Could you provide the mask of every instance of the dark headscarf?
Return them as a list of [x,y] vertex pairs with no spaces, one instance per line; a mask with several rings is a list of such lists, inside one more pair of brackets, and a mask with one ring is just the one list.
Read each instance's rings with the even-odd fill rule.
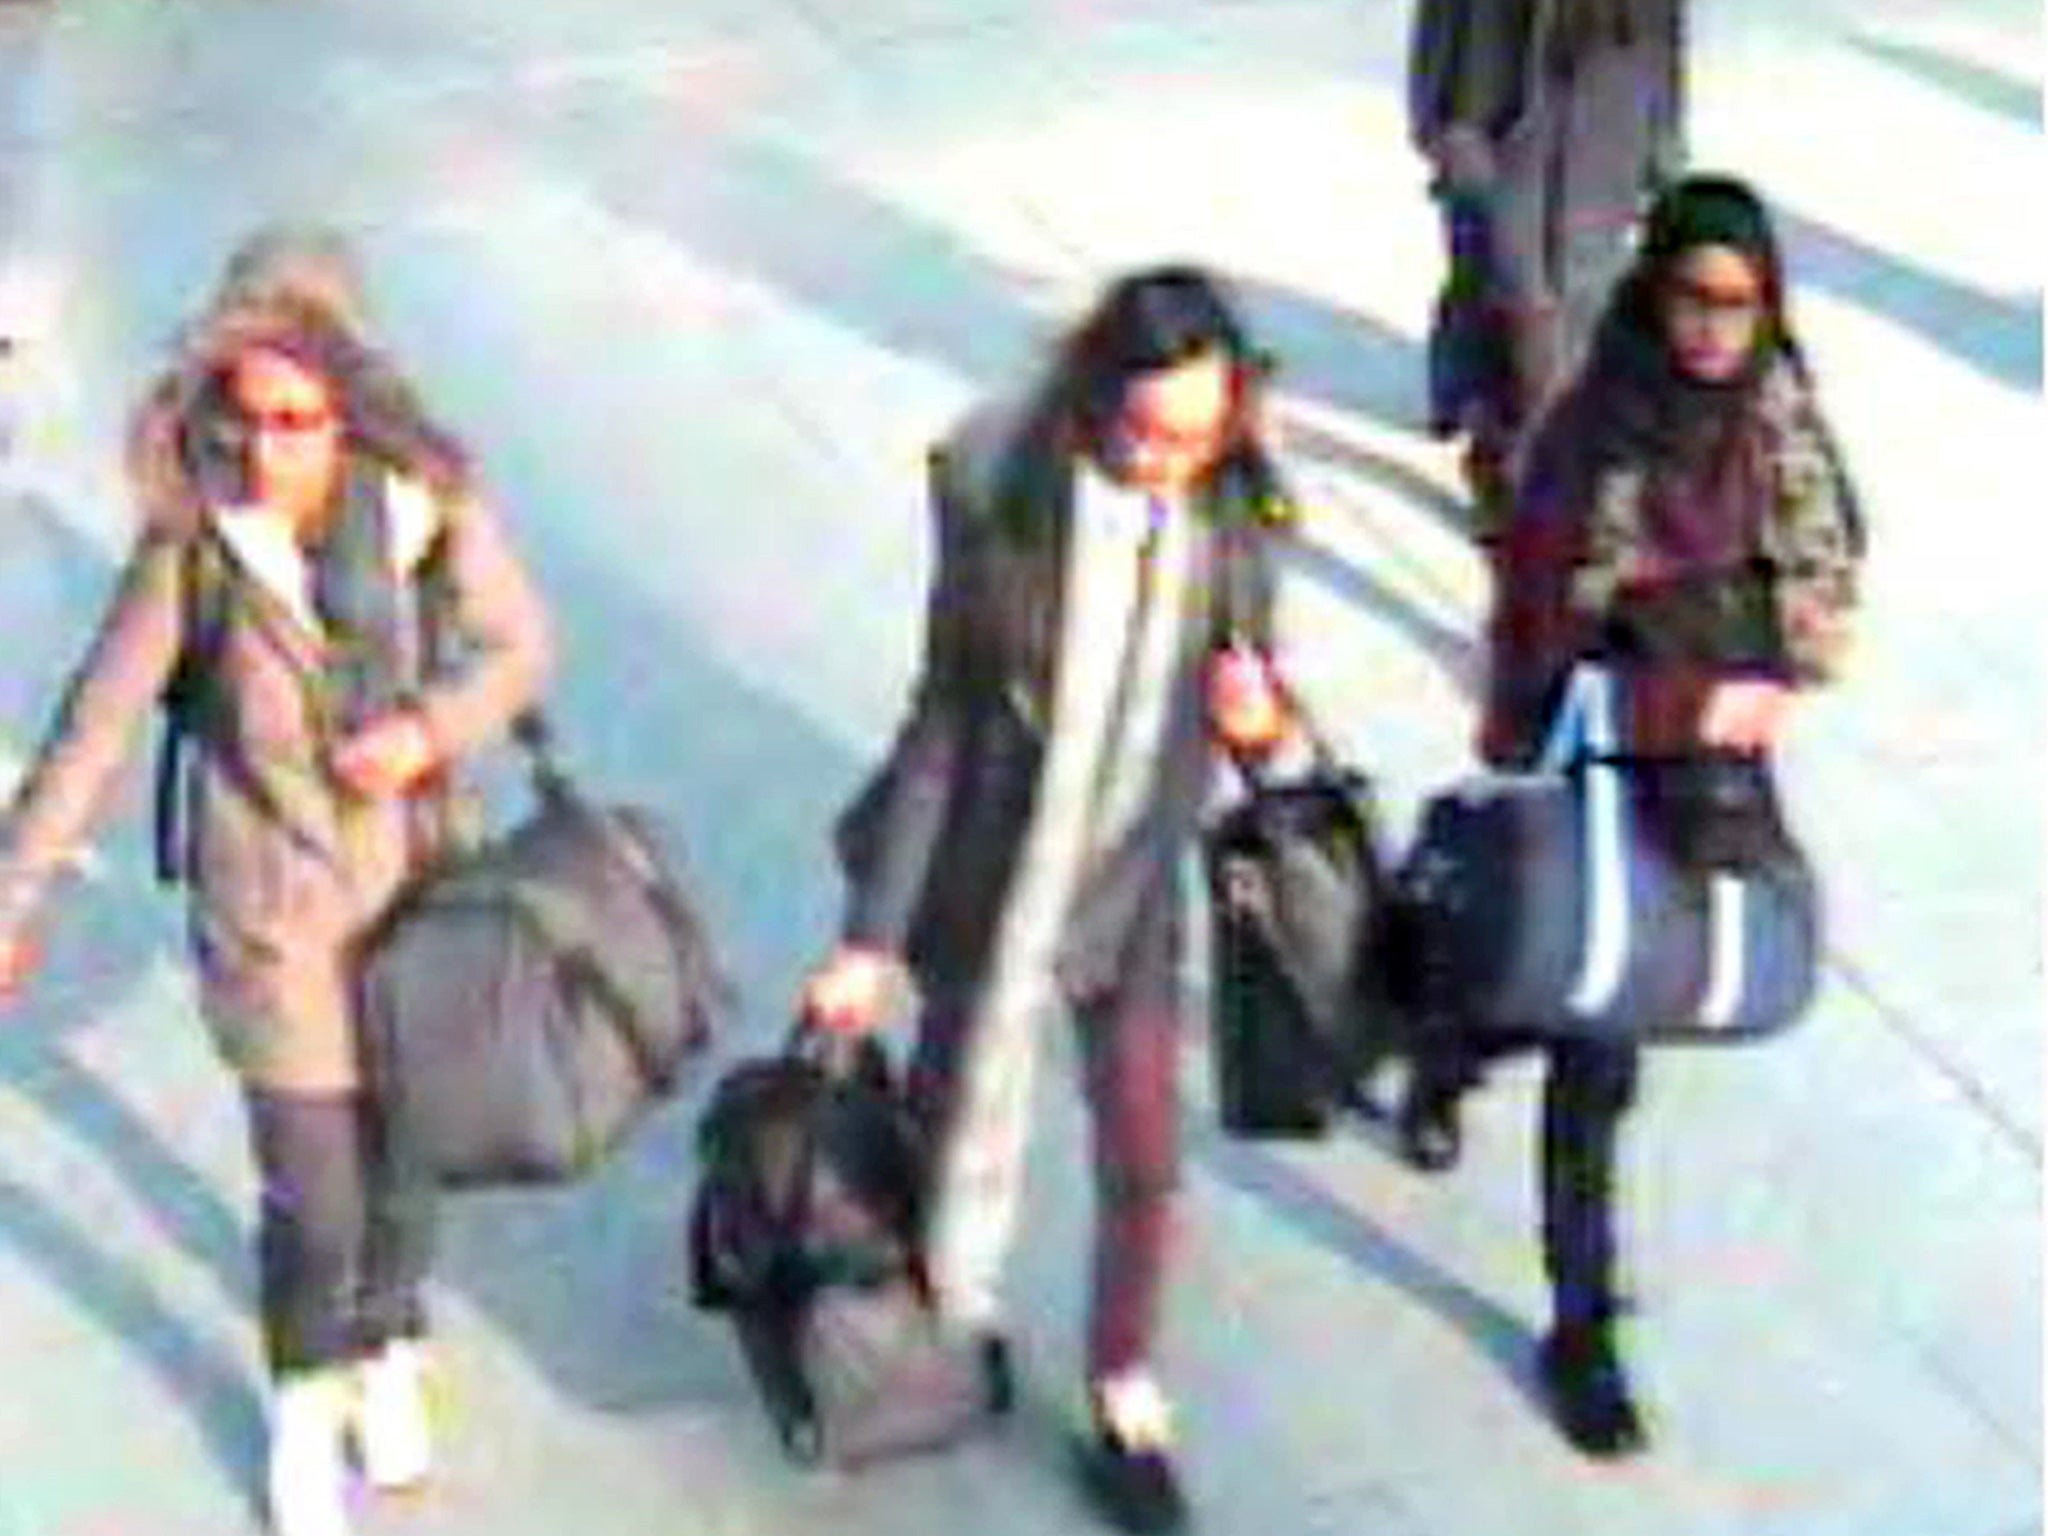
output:
[[[1798,359],[1786,324],[1782,262],[1764,210],[1754,193],[1733,178],[1694,175],[1675,184],[1659,197],[1647,218],[1637,259],[1618,287],[1596,332],[1585,376],[1595,423],[1596,457],[1602,461],[1631,460],[1690,479],[1720,477],[1735,452],[1758,385],[1777,358]],[[1665,333],[1665,297],[1678,264],[1689,253],[1708,244],[1732,248],[1746,257],[1759,279],[1763,304],[1754,349],[1743,367],[1728,380],[1699,381],[1681,371]]]
[[[1769,497],[1767,450],[1758,402],[1764,379],[1778,366],[1803,370],[1786,326],[1782,262],[1765,211],[1752,190],[1728,177],[1694,175],[1673,185],[1659,197],[1647,218],[1638,254],[1604,313],[1572,406],[1580,466],[1595,476],[1624,467],[1640,474],[1641,512],[1654,545],[1681,568],[1712,570],[1738,563],[1753,541]],[[1759,278],[1762,306],[1753,352],[1732,378],[1700,381],[1681,371],[1665,333],[1664,302],[1675,268],[1687,254],[1707,244],[1730,247],[1746,256]]]

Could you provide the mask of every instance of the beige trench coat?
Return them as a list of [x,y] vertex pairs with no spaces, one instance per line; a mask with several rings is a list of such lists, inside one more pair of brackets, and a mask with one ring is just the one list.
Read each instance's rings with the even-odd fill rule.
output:
[[[360,936],[386,909],[418,857],[418,818],[400,798],[362,800],[338,791],[324,772],[301,678],[320,663],[323,640],[305,607],[260,561],[231,590],[219,646],[220,679],[233,703],[225,729],[197,736],[192,810],[191,929],[203,1012],[227,1061],[251,1084],[279,1092],[349,1091],[360,1084],[350,959]],[[132,550],[114,598],[44,744],[0,826],[0,934],[29,921],[55,875],[77,850],[178,658],[188,563],[178,537],[152,530]],[[501,732],[540,692],[551,649],[546,615],[495,514],[481,500],[426,500],[469,653],[461,672],[429,680],[418,707],[445,761],[452,763]]]

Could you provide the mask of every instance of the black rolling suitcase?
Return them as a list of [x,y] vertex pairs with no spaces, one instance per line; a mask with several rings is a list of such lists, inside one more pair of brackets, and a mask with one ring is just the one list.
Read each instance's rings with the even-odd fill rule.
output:
[[1203,854],[1211,897],[1213,970],[1211,1025],[1219,1115],[1226,1132],[1251,1139],[1319,1136],[1368,1063],[1384,1009],[1376,974],[1374,938],[1386,882],[1377,849],[1373,800],[1366,776],[1324,761],[1307,779],[1285,784],[1260,783],[1206,835]]

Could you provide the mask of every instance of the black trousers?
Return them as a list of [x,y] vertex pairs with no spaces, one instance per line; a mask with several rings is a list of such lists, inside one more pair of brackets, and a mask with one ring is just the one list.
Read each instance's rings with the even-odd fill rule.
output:
[[1629,1043],[1555,1037],[1489,1036],[1483,1040],[1459,1032],[1438,1041],[1418,1063],[1423,1092],[1449,1098],[1475,1085],[1490,1058],[1530,1047],[1544,1055],[1545,1071],[1539,1116],[1540,1232],[1545,1269],[1552,1287],[1554,1321],[1562,1326],[1597,1324],[1613,1316],[1618,1300],[1616,1286],[1615,1182],[1620,1126],[1638,1091],[1641,1048]]
[[391,1340],[423,1334],[426,1322],[421,1294],[434,1239],[433,1182],[414,1173],[366,1095],[358,1093],[298,1094],[247,1089],[252,1143],[260,1181],[258,1252],[260,1305],[267,1358],[278,1374],[349,1362]]
[[1640,1072],[1640,1049],[1634,1045],[1588,1040],[1549,1043],[1540,1119],[1543,1254],[1553,1290],[1554,1319],[1561,1325],[1599,1323],[1611,1316],[1615,1306],[1616,1245],[1614,1213],[1614,1187],[1620,1123],[1636,1096]]

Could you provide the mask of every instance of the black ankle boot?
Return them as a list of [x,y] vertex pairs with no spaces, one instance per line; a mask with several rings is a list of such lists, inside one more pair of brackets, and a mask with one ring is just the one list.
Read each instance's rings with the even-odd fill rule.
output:
[[1584,1454],[1601,1458],[1617,1458],[1638,1451],[1646,1444],[1646,1433],[1630,1392],[1613,1336],[1612,1322],[1559,1323],[1543,1341],[1538,1356],[1538,1373],[1552,1416],[1565,1437]]
[[1105,1424],[1097,1424],[1093,1443],[1082,1447],[1082,1483],[1098,1511],[1113,1528],[1141,1536],[1166,1536],[1186,1530],[1190,1514],[1170,1457],[1164,1448],[1130,1446]]
[[979,1335],[976,1346],[982,1377],[986,1407],[991,1415],[1001,1417],[1013,1412],[1015,1402],[1015,1376],[1012,1352],[1006,1337],[998,1331],[990,1330]]
[[1399,1148],[1404,1159],[1415,1168],[1428,1172],[1441,1172],[1455,1165],[1461,1155],[1460,1090],[1457,1086],[1420,1078],[1410,1082],[1403,1099],[1398,1120]]

